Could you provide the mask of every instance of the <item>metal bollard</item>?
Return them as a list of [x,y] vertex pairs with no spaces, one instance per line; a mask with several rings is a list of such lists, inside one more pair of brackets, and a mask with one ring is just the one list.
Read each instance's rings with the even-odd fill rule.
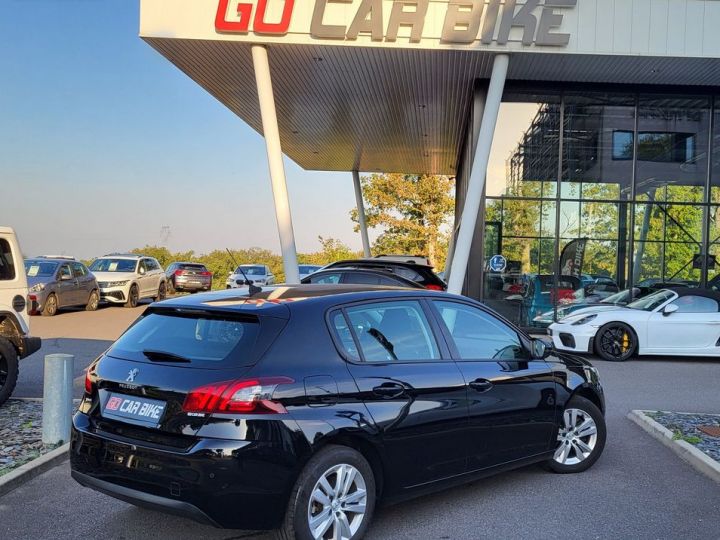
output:
[[73,388],[74,356],[66,354],[45,355],[44,370],[42,442],[47,445],[55,445],[69,442],[73,401]]

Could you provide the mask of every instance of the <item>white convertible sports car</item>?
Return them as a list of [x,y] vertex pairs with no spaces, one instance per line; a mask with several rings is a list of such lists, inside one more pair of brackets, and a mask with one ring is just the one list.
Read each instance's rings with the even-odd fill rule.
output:
[[599,305],[579,310],[551,325],[549,331],[555,347],[559,350],[583,353],[596,353],[605,360],[623,361],[635,355],[720,356],[720,292],[693,288],[670,289],[664,289],[635,301],[623,307]]

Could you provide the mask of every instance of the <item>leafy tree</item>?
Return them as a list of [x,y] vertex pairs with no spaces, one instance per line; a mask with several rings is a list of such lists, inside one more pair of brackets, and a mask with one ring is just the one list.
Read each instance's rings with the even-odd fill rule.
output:
[[[369,228],[381,227],[383,231],[372,246],[375,253],[390,253],[421,254],[427,256],[436,267],[443,267],[446,258],[449,241],[448,226],[454,211],[454,183],[446,176],[423,175],[375,174],[361,179],[366,207],[366,217]],[[358,217],[356,209],[351,212],[352,219],[357,223]]]
[[321,250],[317,252],[308,254],[298,254],[298,258],[301,263],[308,264],[325,265],[338,260],[351,259],[362,257],[362,252],[353,251],[346,245],[338,239],[330,238],[325,238],[319,235],[318,239],[321,245]]

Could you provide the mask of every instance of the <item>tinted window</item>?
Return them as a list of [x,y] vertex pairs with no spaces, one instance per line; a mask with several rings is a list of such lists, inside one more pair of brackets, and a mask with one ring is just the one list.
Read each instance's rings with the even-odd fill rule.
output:
[[716,300],[709,298],[697,296],[683,296],[675,300],[672,304],[677,305],[678,309],[677,313],[715,313],[719,311],[718,307],[718,303]]
[[439,351],[427,320],[419,303],[414,301],[405,302],[391,302],[365,305],[347,309],[348,317],[359,342],[363,358],[366,362],[410,361],[440,360]]
[[25,269],[28,277],[54,277],[57,271],[58,264],[54,262],[49,262],[41,260],[27,260],[25,263]]
[[300,265],[299,268],[299,273],[302,274],[309,274],[316,271],[320,269],[322,267],[310,265]]
[[392,272],[406,279],[417,282],[423,282],[425,281],[422,275],[416,271],[412,269],[404,267],[393,267]]
[[341,273],[326,273],[328,274],[317,275],[313,275],[309,276],[309,282],[315,284],[336,284],[340,282],[341,277]]
[[104,258],[95,260],[90,267],[90,270],[94,272],[135,272],[137,261],[130,259],[124,259]]
[[356,345],[353,338],[352,333],[342,312],[337,312],[332,315],[332,323],[336,334],[346,354],[353,360],[359,360],[359,356]]
[[74,277],[80,278],[85,276],[87,273],[87,271],[83,264],[77,263],[73,263],[73,265],[72,265]]
[[144,351],[151,351],[176,355],[189,359],[194,363],[218,363],[227,359],[233,352],[239,358],[248,357],[259,331],[259,323],[236,319],[209,316],[182,316],[151,313],[132,326],[112,347],[108,353],[112,356],[133,360],[149,361]]
[[234,273],[242,275],[242,272],[249,276],[262,276],[266,275],[266,268],[263,266],[242,266]]
[[346,272],[344,276],[343,283],[353,284],[379,285],[382,283],[381,278],[384,279],[382,276],[376,275],[370,273],[350,272]]
[[433,301],[439,312],[444,323],[451,335],[459,352],[460,360],[529,360],[529,355],[515,331],[501,321],[481,310],[468,305],[451,302]]
[[15,272],[14,261],[9,242],[3,239],[0,239],[0,280],[15,280]]
[[183,264],[179,265],[173,265],[180,269],[198,272],[203,272],[207,271],[207,269],[204,265],[198,264]]

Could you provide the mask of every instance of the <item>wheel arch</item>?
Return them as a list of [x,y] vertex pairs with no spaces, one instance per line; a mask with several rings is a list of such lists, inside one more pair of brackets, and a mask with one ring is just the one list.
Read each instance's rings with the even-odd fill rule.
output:
[[369,463],[374,475],[377,496],[379,499],[384,490],[385,486],[386,468],[380,452],[376,445],[364,437],[345,433],[337,433],[323,438],[315,447],[313,454],[325,447],[332,445],[348,447],[360,453]]
[[23,343],[22,339],[23,335],[23,329],[17,318],[12,313],[5,311],[0,311],[0,338],[5,338],[11,343],[17,352],[18,356],[22,356],[23,352]]
[[597,406],[600,411],[605,415],[605,405],[604,401],[598,392],[592,386],[588,384],[584,384],[575,389],[571,394],[568,400],[569,401],[574,397],[578,396],[586,399],[590,401]]

